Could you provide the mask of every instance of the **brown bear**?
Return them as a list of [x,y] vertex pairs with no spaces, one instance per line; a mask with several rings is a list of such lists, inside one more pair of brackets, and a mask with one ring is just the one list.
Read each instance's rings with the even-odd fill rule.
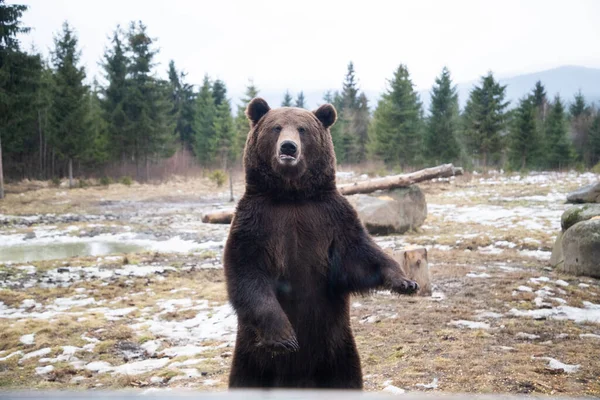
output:
[[356,212],[336,188],[335,175],[336,162],[329,128],[336,120],[336,109],[328,103],[313,111],[287,107],[271,110],[265,100],[256,97],[248,105],[246,113],[251,125],[245,146],[244,161],[246,185],[244,194],[237,206],[224,252],[224,265],[229,299],[237,314],[238,329],[229,382],[231,388],[245,387],[344,388],[361,389],[363,384],[360,362],[350,325],[349,296],[353,293],[365,293],[380,287],[402,294],[412,294],[418,290],[418,284],[407,279],[398,264],[375,244],[359,220]]

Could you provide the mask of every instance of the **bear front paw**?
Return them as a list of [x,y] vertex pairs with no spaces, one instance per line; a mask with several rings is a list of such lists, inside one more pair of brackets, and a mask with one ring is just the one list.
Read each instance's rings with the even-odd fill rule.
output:
[[412,294],[416,293],[419,289],[419,286],[417,282],[409,280],[405,280],[403,279],[398,282],[393,284],[391,290],[396,293],[401,294]]
[[277,336],[260,338],[257,343],[257,347],[264,349],[270,352],[274,355],[295,352],[299,350],[299,346],[298,341],[293,331],[291,332],[287,332],[287,334]]

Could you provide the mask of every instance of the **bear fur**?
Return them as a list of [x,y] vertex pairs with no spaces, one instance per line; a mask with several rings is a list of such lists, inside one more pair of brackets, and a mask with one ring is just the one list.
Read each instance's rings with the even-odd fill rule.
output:
[[[272,110],[263,99],[255,98],[249,103],[246,113],[251,123],[244,154],[246,181],[245,193],[238,203],[224,252],[224,266],[229,299],[237,314],[238,329],[229,382],[230,388],[362,388],[363,382],[360,361],[350,325],[349,296],[353,293],[365,293],[377,288],[386,288],[401,294],[412,294],[418,290],[418,284],[407,279],[398,264],[375,244],[359,220],[356,212],[335,187],[335,156],[329,128],[336,120],[336,111],[332,105],[326,104],[313,112],[302,109],[286,107]],[[283,144],[294,142],[295,156],[286,155]]]

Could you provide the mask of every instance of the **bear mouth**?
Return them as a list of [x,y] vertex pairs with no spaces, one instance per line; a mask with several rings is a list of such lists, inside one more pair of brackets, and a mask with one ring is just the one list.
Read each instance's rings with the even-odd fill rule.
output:
[[297,162],[297,158],[293,156],[284,154],[280,154],[278,157],[278,160],[280,164],[287,165],[295,165]]

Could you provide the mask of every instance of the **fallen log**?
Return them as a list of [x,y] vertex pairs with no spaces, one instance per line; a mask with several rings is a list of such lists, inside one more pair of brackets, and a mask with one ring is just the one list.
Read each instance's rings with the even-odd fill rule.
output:
[[221,211],[210,213],[205,214],[202,219],[202,222],[206,223],[219,224],[230,224],[232,220],[234,214],[234,210],[229,210],[225,211]]
[[[346,195],[371,193],[380,190],[389,190],[403,187],[407,187],[415,183],[438,178],[445,178],[464,174],[462,168],[457,168],[450,164],[445,164],[435,167],[429,168],[406,174],[395,175],[351,184],[338,185],[338,189],[342,195]],[[206,223],[225,224],[231,223],[234,211],[221,211],[210,213],[204,215],[202,221]]]
[[462,175],[462,168],[456,168],[451,164],[446,164],[435,167],[429,168],[406,174],[395,175],[363,182],[357,182],[352,184],[348,184],[337,186],[340,193],[344,195],[360,194],[371,193],[378,190],[389,190],[409,186],[412,184],[437,178],[445,178],[457,175]]

